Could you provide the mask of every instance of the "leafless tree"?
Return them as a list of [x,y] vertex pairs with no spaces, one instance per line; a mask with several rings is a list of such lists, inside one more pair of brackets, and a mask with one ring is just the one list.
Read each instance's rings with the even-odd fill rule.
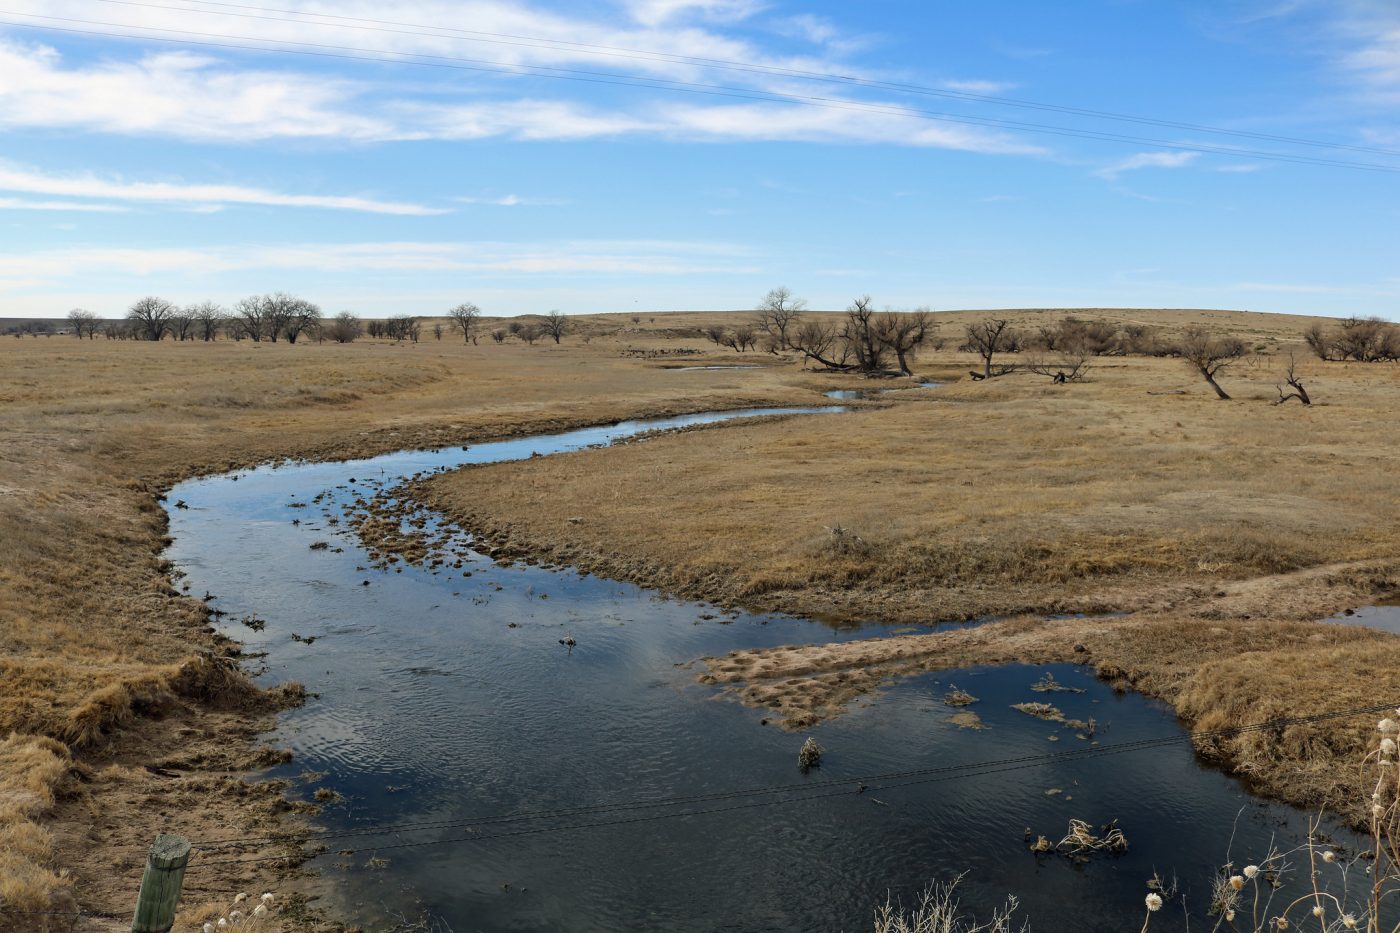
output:
[[803,299],[795,297],[787,287],[778,287],[769,291],[760,302],[754,324],[757,329],[766,335],[770,351],[775,352],[792,349],[791,335],[800,325],[806,303]]
[[886,312],[875,322],[875,336],[886,348],[895,353],[900,371],[906,375],[913,375],[908,363],[908,357],[930,337],[936,326],[928,309],[923,308],[908,313]]
[[1090,355],[1081,349],[1065,351],[1053,356],[1032,356],[1025,367],[1027,371],[1048,377],[1058,384],[1080,382],[1085,381],[1090,367]]
[[173,339],[180,341],[193,340],[195,335],[196,323],[192,315],[186,311],[178,310],[169,317],[168,330]]
[[99,324],[99,319],[96,314],[77,307],[68,313],[67,319],[72,326],[74,335],[80,339],[84,337],[90,340],[94,338]]
[[398,341],[407,340],[417,343],[421,334],[421,322],[415,317],[408,315],[397,315],[386,319],[383,323],[384,335],[390,339]]
[[977,354],[983,361],[982,373],[972,373],[974,379],[987,379],[1015,372],[1015,365],[995,366],[995,358],[999,353],[1012,352],[1018,345],[1018,336],[1007,319],[993,318],[976,322],[967,326],[966,330],[964,348]]
[[726,330],[723,326],[711,325],[703,329],[703,334],[717,346],[722,346],[726,344]]
[[183,313],[190,318],[193,325],[194,336],[198,339],[208,342],[216,339],[225,319],[225,315],[222,308],[211,300],[188,306]]
[[449,310],[448,315],[454,325],[463,335],[464,343],[473,342],[473,332],[479,320],[481,313],[479,307],[474,304],[467,302],[458,305]]
[[542,335],[540,329],[534,325],[522,325],[517,332],[517,336],[529,345],[533,345]]
[[442,323],[435,323],[432,329],[433,335],[435,340],[441,341],[444,330]]
[[507,329],[509,334],[514,336],[519,334],[525,325],[519,321],[512,321],[508,324]]
[[269,324],[269,316],[265,296],[254,295],[240,300],[234,305],[232,316],[238,331],[245,337],[255,342],[261,342],[266,335]]
[[727,346],[741,353],[749,349],[753,349],[756,344],[757,336],[753,328],[745,324],[730,330],[723,331],[719,341],[721,345]]
[[844,369],[846,360],[835,325],[807,319],[788,335],[793,349],[803,354],[805,361],[810,360],[830,369]]
[[885,355],[889,349],[879,335],[875,309],[871,297],[867,295],[855,299],[847,309],[845,321],[837,333],[855,360],[855,368],[863,372],[875,372],[885,369]]
[[1245,354],[1245,344],[1237,337],[1215,335],[1199,327],[1192,327],[1185,332],[1177,347],[1182,359],[1198,371],[1222,400],[1229,400],[1230,396],[1222,389],[1216,380],[1218,374]]
[[1310,396],[1296,372],[1296,364],[1294,355],[1290,352],[1287,369],[1284,374],[1284,383],[1293,390],[1286,393],[1282,385],[1275,385],[1279,394],[1279,398],[1275,404],[1281,405],[1294,398],[1298,399],[1303,406],[1310,406],[1312,402]]
[[556,344],[560,343],[562,337],[569,332],[570,322],[566,315],[557,310],[551,310],[541,325],[542,332],[553,339]]
[[321,315],[319,307],[308,301],[283,292],[276,292],[261,297],[263,318],[262,335],[274,342],[280,337],[285,337],[289,343],[294,343],[304,333],[312,332],[320,325]]
[[491,338],[495,343],[499,344],[504,342],[508,334],[507,330],[498,328],[491,332]]
[[140,299],[131,306],[128,312],[128,318],[135,325],[142,339],[160,341],[168,331],[171,317],[176,313],[176,307],[170,302],[156,296],[148,296]]
[[353,342],[361,333],[361,323],[355,315],[348,311],[343,311],[336,315],[326,329],[328,336],[337,343],[346,343]]

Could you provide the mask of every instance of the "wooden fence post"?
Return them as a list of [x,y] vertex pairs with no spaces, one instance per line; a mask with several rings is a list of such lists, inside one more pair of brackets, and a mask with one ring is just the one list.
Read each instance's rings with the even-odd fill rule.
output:
[[192,845],[178,834],[159,834],[150,849],[142,880],[131,933],[170,933],[174,923],[177,904]]

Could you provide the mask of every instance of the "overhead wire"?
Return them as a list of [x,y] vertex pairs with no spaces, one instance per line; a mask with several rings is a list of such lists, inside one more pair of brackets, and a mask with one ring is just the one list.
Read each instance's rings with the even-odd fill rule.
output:
[[[49,21],[44,24],[0,19],[0,25],[113,38],[126,38],[198,46],[305,55],[335,59],[455,69],[514,76],[527,75],[542,78],[651,89],[777,103],[797,103],[820,108],[896,115],[963,125],[1018,130],[1039,134],[1122,143],[1174,151],[1218,154],[1297,164],[1400,174],[1400,167],[1367,162],[1357,162],[1202,143],[1177,143],[1166,140],[1024,122],[953,114],[901,106],[782,92],[762,92],[719,85],[655,78],[639,79],[631,75],[547,66],[521,65],[458,57],[286,40],[279,40],[52,16],[0,9],[0,14]],[[125,32],[121,33],[52,25],[53,21],[131,30],[142,30],[202,38],[193,39]]]
[[[1191,741],[1200,741],[1391,710],[1395,704],[1382,704],[1293,717],[1281,717],[1252,724],[1176,734],[1051,753],[772,786],[702,794],[493,816],[371,826],[304,834],[204,841],[195,845],[200,853],[220,854],[222,849],[288,842],[300,843],[478,826],[494,826],[653,809],[753,798],[747,802],[614,819],[575,823],[370,846],[376,851],[626,825],[864,794],[950,780],[980,777],[1057,763],[1105,757]],[[192,866],[305,859],[317,853],[201,859]]]

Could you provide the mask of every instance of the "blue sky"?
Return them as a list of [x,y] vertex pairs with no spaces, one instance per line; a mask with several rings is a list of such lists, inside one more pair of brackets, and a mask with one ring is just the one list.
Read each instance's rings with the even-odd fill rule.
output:
[[[888,307],[1180,306],[1400,316],[1400,4],[1375,0],[1254,0],[796,3],[779,0],[596,0],[571,4],[418,0],[227,0],[9,0],[0,34],[0,316],[61,315],[76,306],[111,315],[147,292],[184,303],[282,289],[316,300],[327,312],[434,313],[467,299],[493,314],[751,307],[768,288],[783,283],[818,307],[840,307],[861,293]],[[1375,150],[1325,148],[968,99],[965,95],[1012,99]],[[1004,121],[1162,141],[1163,146],[1040,132]],[[1259,153],[1382,166],[1390,171],[1272,161]],[[813,81],[794,72],[855,77],[859,82]]]

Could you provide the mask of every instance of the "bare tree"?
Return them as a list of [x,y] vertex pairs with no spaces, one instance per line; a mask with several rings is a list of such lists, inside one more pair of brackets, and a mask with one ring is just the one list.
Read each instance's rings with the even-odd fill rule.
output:
[[722,345],[727,346],[741,353],[754,348],[757,340],[757,336],[752,326],[742,325],[731,330],[723,331],[718,342]]
[[1017,367],[1005,365],[999,366],[994,365],[996,354],[1013,351],[1018,345],[1018,336],[1007,319],[993,318],[976,322],[967,326],[966,330],[964,348],[977,354],[983,361],[982,373],[972,372],[973,379],[988,379],[1014,372]]
[[421,322],[415,317],[408,315],[395,315],[383,321],[383,333],[387,338],[398,341],[407,339],[414,343],[418,342],[421,332]]
[[68,312],[67,319],[73,327],[74,336],[80,339],[86,337],[90,340],[94,338],[99,322],[98,315],[80,308]]
[[207,342],[217,339],[218,333],[225,320],[225,314],[223,310],[218,304],[211,301],[206,301],[189,306],[184,310],[184,314],[189,317],[192,323],[195,337]]
[[1312,404],[1310,396],[1296,372],[1296,366],[1294,355],[1290,352],[1287,368],[1284,375],[1285,384],[1289,386],[1293,391],[1285,393],[1282,385],[1276,385],[1280,397],[1275,404],[1281,405],[1294,398],[1298,399],[1302,405],[1308,406]]
[[268,310],[265,296],[250,296],[237,302],[234,306],[232,315],[238,330],[241,334],[254,342],[260,342],[266,334],[269,324]]
[[1032,356],[1025,367],[1026,371],[1049,377],[1057,384],[1080,382],[1084,381],[1090,368],[1090,356],[1085,350],[1067,350],[1052,357]]
[[805,300],[793,296],[787,287],[778,287],[769,291],[759,304],[754,326],[768,337],[768,350],[776,352],[793,348],[790,335],[800,326],[802,313],[806,306]]
[[912,312],[903,313],[885,312],[875,324],[875,337],[886,347],[895,353],[900,371],[906,375],[913,375],[908,363],[908,356],[915,352],[928,338],[936,326],[928,309],[922,308]]
[[529,345],[533,345],[542,335],[541,331],[536,325],[522,325],[517,332],[517,336]]
[[337,343],[346,343],[353,342],[361,333],[361,323],[355,315],[348,311],[342,311],[332,320],[326,329],[328,336]]
[[454,326],[461,332],[464,339],[464,343],[475,342],[473,338],[473,331],[479,320],[481,313],[479,307],[474,304],[468,302],[457,305],[448,311],[448,316],[452,321]]
[[497,328],[491,332],[491,337],[494,342],[498,344],[503,343],[508,335],[508,332],[504,329]]
[[170,302],[156,296],[148,296],[140,299],[130,306],[127,317],[136,327],[142,339],[158,341],[164,337],[168,330],[171,318],[176,312],[176,307]]
[[703,334],[710,340],[718,346],[726,345],[726,330],[723,326],[711,325],[703,329]]
[[550,336],[556,344],[560,343],[562,337],[568,332],[570,325],[568,318],[558,310],[551,310],[546,317],[541,327],[544,334]]
[[1245,347],[1242,341],[1236,337],[1214,335],[1199,327],[1192,327],[1185,332],[1178,345],[1180,356],[1199,372],[1222,400],[1229,400],[1230,396],[1222,389],[1216,380],[1218,374],[1245,354]]
[[830,369],[845,369],[844,352],[841,359],[836,358],[840,341],[834,325],[809,320],[801,323],[789,335],[790,343],[793,349],[804,355],[804,366],[807,360],[814,361]]
[[432,329],[433,335],[435,340],[441,341],[443,336],[444,329],[442,323],[435,323]]
[[873,372],[885,369],[884,358],[888,348],[879,335],[872,299],[867,295],[855,299],[846,311],[846,318],[839,335],[855,358],[856,368],[863,372]]
[[168,330],[173,339],[180,341],[190,340],[194,339],[196,323],[194,317],[186,311],[177,311],[169,317]]

